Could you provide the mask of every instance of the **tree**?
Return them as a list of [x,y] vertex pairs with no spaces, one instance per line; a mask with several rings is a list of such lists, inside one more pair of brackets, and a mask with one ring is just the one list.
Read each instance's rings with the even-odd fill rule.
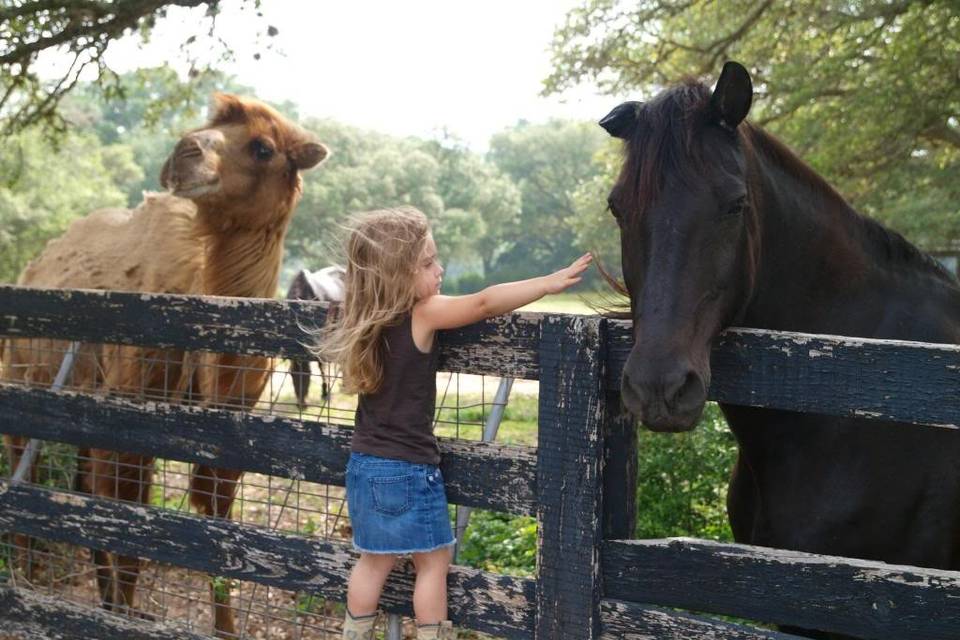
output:
[[497,261],[495,272],[496,279],[512,279],[532,276],[568,265],[581,252],[592,247],[577,244],[574,230],[581,213],[576,206],[575,193],[582,185],[595,177],[601,168],[593,162],[594,155],[607,144],[607,135],[593,123],[554,120],[545,124],[522,123],[491,138],[489,159],[519,186],[522,200],[521,213],[515,224],[510,227],[511,245]]
[[442,200],[434,188],[439,167],[428,154],[419,150],[414,142],[341,124],[331,120],[308,120],[303,124],[331,149],[330,157],[319,170],[304,175],[304,192],[287,237],[286,248],[292,261],[316,269],[338,259],[342,225],[350,214],[373,209],[408,204],[418,207],[432,218],[443,209]]
[[[81,76],[88,67],[95,70],[99,89],[108,95],[124,92],[117,75],[106,66],[104,55],[111,43],[136,32],[146,41],[157,21],[165,18],[169,7],[202,8],[209,23],[206,36],[213,36],[216,15],[220,8],[220,0],[98,0],[26,1],[12,0],[0,5],[0,136],[10,135],[38,123],[62,132],[67,123],[58,109],[64,96],[78,85]],[[198,32],[186,35],[180,49],[191,69],[190,76],[202,76],[212,68],[200,62],[200,57],[191,46],[198,41]],[[35,69],[38,58],[46,51],[57,51],[64,59],[53,79],[42,79]],[[212,47],[228,57],[233,54],[221,40]],[[271,26],[266,29],[267,36],[276,36],[277,30]],[[240,0],[258,7],[260,0]]]
[[478,257],[483,275],[491,274],[500,255],[511,246],[521,211],[521,193],[513,180],[492,163],[472,152],[457,140],[447,137],[447,139],[427,142],[424,147],[438,160],[440,171],[438,188],[446,208],[441,220],[445,237],[436,239],[456,249],[455,255],[466,261],[472,254]]
[[897,228],[927,247],[960,242],[960,115],[960,80],[956,62],[960,53],[960,5],[946,0],[919,2],[888,0],[825,3],[806,0],[784,2],[737,0],[721,3],[694,0],[688,2],[592,0],[571,12],[553,40],[554,73],[545,82],[545,92],[557,92],[589,78],[611,92],[637,91],[642,99],[686,75],[713,81],[725,59],[735,58],[745,63],[753,74],[756,93],[751,119],[784,139],[860,208]]
[[61,234],[72,220],[96,208],[126,206],[125,184],[142,179],[141,171],[134,162],[130,148],[120,145],[102,146],[94,135],[83,133],[74,133],[63,137],[58,151],[36,130],[23,132],[5,141],[5,149],[14,151],[0,158],[0,164],[15,163],[15,171],[4,171],[6,175],[16,174],[16,181],[0,184],[0,282],[14,282],[26,263],[40,252],[48,240]]
[[519,195],[515,186],[492,165],[457,143],[394,137],[345,125],[329,120],[306,120],[305,125],[330,147],[331,155],[322,168],[304,176],[304,194],[289,232],[286,244],[293,268],[317,268],[340,258],[338,247],[343,223],[349,215],[367,210],[409,204],[421,209],[429,218],[444,262],[464,265],[479,260],[486,265],[499,248],[502,231],[519,212]]
[[622,156],[619,142],[612,139],[593,156],[594,173],[592,177],[580,183],[572,195],[574,214],[568,218],[568,223],[573,233],[575,246],[593,251],[597,263],[612,273],[619,272],[621,262],[620,251],[620,235],[618,226],[607,208],[607,199],[612,183],[612,177],[616,176],[622,162]]

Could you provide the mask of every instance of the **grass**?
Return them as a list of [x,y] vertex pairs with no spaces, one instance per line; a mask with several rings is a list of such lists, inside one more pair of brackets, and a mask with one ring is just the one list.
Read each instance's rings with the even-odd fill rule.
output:
[[[511,394],[503,418],[497,433],[496,442],[504,444],[532,446],[536,446],[537,434],[538,397],[530,395]],[[480,406],[481,396],[477,394],[461,394],[459,400],[460,408],[441,408],[435,435],[449,438],[456,437],[469,440],[480,440],[484,423],[491,408]],[[493,397],[487,397],[488,402]]]
[[583,314],[593,314],[597,312],[590,306],[608,302],[609,295],[603,292],[591,291],[578,292],[549,295],[533,303],[523,306],[518,310],[526,311]]

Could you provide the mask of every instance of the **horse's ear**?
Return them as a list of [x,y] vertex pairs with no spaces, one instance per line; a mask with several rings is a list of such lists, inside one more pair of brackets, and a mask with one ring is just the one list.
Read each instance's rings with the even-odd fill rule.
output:
[[602,119],[597,123],[606,130],[608,134],[614,137],[622,139],[627,139],[633,131],[636,125],[639,111],[642,106],[642,102],[630,101],[623,103],[616,107]]
[[751,78],[747,70],[737,62],[729,61],[725,63],[711,98],[711,111],[720,124],[730,129],[735,129],[746,116],[751,106],[753,91]]

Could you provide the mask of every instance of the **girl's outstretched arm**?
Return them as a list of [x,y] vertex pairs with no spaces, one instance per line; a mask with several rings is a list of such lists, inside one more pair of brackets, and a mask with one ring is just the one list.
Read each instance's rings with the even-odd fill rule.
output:
[[561,292],[579,281],[592,260],[591,254],[587,253],[565,268],[545,276],[494,285],[473,294],[457,296],[432,295],[416,304],[413,310],[414,322],[425,331],[456,328],[507,312],[539,299],[545,295]]

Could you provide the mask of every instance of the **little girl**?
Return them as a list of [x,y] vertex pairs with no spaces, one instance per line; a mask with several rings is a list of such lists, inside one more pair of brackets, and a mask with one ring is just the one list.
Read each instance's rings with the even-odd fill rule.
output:
[[474,294],[459,296],[438,295],[443,272],[426,217],[416,209],[405,207],[361,214],[352,224],[347,242],[346,292],[342,309],[322,332],[317,354],[342,366],[344,391],[359,394],[351,454],[346,471],[346,495],[353,528],[353,543],[360,557],[349,578],[343,639],[371,640],[381,590],[399,555],[412,554],[416,575],[413,603],[420,638],[453,638],[447,615],[446,580],[454,543],[443,480],[438,468],[440,453],[433,431],[438,351],[434,334],[439,330],[461,327],[511,310],[577,283],[592,259],[587,253],[570,266],[547,276],[492,286]]

